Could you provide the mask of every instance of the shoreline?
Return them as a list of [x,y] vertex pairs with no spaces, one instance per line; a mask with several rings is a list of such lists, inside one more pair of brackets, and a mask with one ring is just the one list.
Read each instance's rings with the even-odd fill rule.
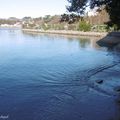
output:
[[29,29],[22,29],[23,32],[34,33],[40,33],[53,34],[57,34],[68,35],[72,35],[83,36],[96,37],[104,37],[109,33],[105,32],[84,32],[78,31],[64,30],[45,30],[47,31],[43,30]]
[[21,30],[21,27],[13,27],[15,26],[9,27],[1,27],[0,25],[0,31],[2,28],[2,30],[6,29],[10,29]]

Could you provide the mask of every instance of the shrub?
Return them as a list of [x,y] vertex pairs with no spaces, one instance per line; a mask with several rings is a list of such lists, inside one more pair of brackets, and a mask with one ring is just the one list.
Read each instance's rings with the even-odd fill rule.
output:
[[78,30],[86,32],[87,31],[91,31],[91,25],[88,23],[84,21],[80,21],[79,25]]
[[95,25],[91,27],[91,31],[98,32],[108,32],[108,30],[107,25],[102,24],[104,25]]

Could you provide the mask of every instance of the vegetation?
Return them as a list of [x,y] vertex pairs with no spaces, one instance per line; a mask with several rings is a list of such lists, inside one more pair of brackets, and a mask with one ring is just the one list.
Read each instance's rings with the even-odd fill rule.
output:
[[[52,16],[48,15],[42,18],[42,17],[37,18],[25,17],[23,20],[23,28],[33,29],[48,30],[73,30],[78,31],[76,30],[81,31],[90,31],[103,32],[108,31],[108,29],[104,23],[109,20],[108,17],[108,16],[105,11],[103,11],[99,12],[96,16],[89,16],[87,15],[83,17],[84,16],[80,17],[79,15],[73,14],[64,14],[60,16],[58,15]],[[102,27],[103,26],[105,27]]]
[[88,16],[88,14],[86,14],[83,16],[81,16],[77,14],[64,14],[60,16],[61,15],[55,15],[53,16],[47,15],[44,17],[33,18],[28,16],[29,17],[25,17],[22,19],[12,18],[14,17],[7,19],[1,19],[0,21],[0,25],[4,24],[13,25],[17,23],[18,23],[22,24],[22,28],[27,29],[31,29],[48,30],[66,30],[83,31],[85,32],[88,31],[102,32],[113,31],[118,30],[118,26],[115,24],[112,26],[108,27],[105,23],[108,23],[109,19],[109,16],[105,9],[102,10],[98,11],[97,10],[97,14],[93,16]]
[[112,31],[117,29],[117,27],[115,24],[113,27],[109,27],[109,29],[104,23],[109,20],[107,15],[105,11],[101,11],[95,16],[90,16],[86,15],[83,17],[84,16],[79,17],[81,16],[74,14],[64,14],[60,16],[61,15],[55,15],[53,16],[47,15],[44,17],[33,18],[29,17],[25,17],[22,19],[12,18],[14,17],[7,19],[1,19],[0,21],[0,25],[8,24],[9,25],[13,25],[17,23],[20,24],[22,24],[22,28],[27,29],[31,29],[48,30],[66,30],[83,31],[94,31],[99,32]]
[[16,18],[10,17],[12,18],[6,19],[0,19],[0,25],[4,24],[13,25],[17,23],[18,22],[20,22],[20,20]]
[[67,14],[63,14],[62,16],[61,14],[61,18],[60,22],[68,22],[70,24],[74,23],[79,21],[80,18],[81,17],[75,14],[69,14],[71,15]]
[[78,30],[86,32],[89,31],[91,31],[91,25],[85,21],[80,21]]
[[109,27],[114,27],[114,29],[119,30],[120,28],[120,0],[69,0],[67,1],[71,4],[67,7],[67,10],[70,12],[74,12],[78,14],[78,15],[82,15],[84,14],[86,9],[88,6],[92,9],[96,7],[99,9],[97,10],[100,10],[104,8],[108,13],[110,17],[109,23],[108,21],[107,24]]
[[[53,16],[47,15],[44,17],[37,18],[25,17],[28,19],[24,19],[23,22],[23,28],[37,29],[46,30],[73,30],[78,31],[76,30],[83,31],[93,31],[100,32],[115,31],[119,29],[119,28],[118,24],[111,24],[110,26],[111,20],[109,17],[109,15],[106,6],[102,6],[105,5],[105,2],[101,3],[101,7],[99,0],[96,1],[98,1],[98,5],[95,1],[97,0],[94,0],[95,3],[92,3],[92,0],[89,1],[89,5],[88,2],[88,0],[68,0],[68,1],[70,4],[71,5],[66,8],[69,10],[70,14],[64,14],[60,16],[58,15]],[[96,9],[96,14],[93,16],[89,16],[88,13],[85,13],[85,8],[89,6],[92,8],[96,8],[94,7],[98,6],[97,11]],[[109,26],[106,25],[109,24]],[[95,5],[96,3],[96,6]]]
[[[13,25],[17,23],[22,23],[22,27],[25,28],[31,29],[50,30],[68,30],[91,31],[101,32],[112,31],[116,31],[120,30],[120,0],[68,0],[69,4],[70,3],[68,7],[67,5],[67,10],[71,13],[69,14],[58,15],[50,16],[52,15],[47,15],[44,17],[34,18],[28,17],[24,17],[22,20],[12,17],[8,19],[0,19],[0,25],[6,24],[11,25]],[[96,11],[96,15],[92,16],[89,16],[88,13],[85,12],[87,7],[89,7],[92,9],[97,8]]]

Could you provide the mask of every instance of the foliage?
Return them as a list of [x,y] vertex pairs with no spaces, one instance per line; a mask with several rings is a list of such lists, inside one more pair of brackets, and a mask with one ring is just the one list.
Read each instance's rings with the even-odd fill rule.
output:
[[13,25],[18,22],[20,22],[18,20],[6,19],[0,19],[0,26],[2,24],[6,24]]
[[50,15],[46,15],[43,19],[44,19],[45,23],[49,22],[51,20],[51,16]]
[[95,25],[91,27],[91,31],[98,32],[107,32],[108,31],[107,26],[108,25]]
[[80,21],[78,30],[86,32],[86,31],[90,31],[91,29],[91,25],[88,23],[84,21]]
[[[99,13],[99,15],[95,16],[79,17],[78,15],[73,14],[67,15],[69,14],[64,14],[64,18],[62,23],[60,20],[61,20],[61,16],[57,15],[53,16],[49,16],[49,15],[44,17],[34,18],[26,18],[25,21],[22,22],[22,26],[23,28],[32,29],[49,30],[71,30],[78,31],[76,30],[83,31],[90,31],[101,32],[112,31],[117,29],[117,25],[114,25],[110,27],[107,27],[107,25],[104,25],[103,17],[104,19],[103,11],[101,14],[103,15],[102,17]],[[69,20],[70,18],[73,19],[71,18],[76,19],[78,19],[75,22],[71,23],[68,22],[70,21],[67,21],[65,16],[68,16]]]
[[89,5],[92,10],[94,8],[97,7],[100,9],[104,6],[110,17],[110,21],[108,23],[109,26],[112,26],[117,25],[117,30],[120,29],[120,0],[69,0],[67,1],[71,4],[67,7],[67,10],[70,12],[74,12],[80,14],[78,15],[84,14],[86,9],[88,6]]
[[61,14],[61,18],[60,22],[68,22],[70,24],[74,23],[79,21],[80,18],[81,17],[75,14],[63,14],[62,16]]
[[109,32],[118,31],[119,30],[117,25],[115,24],[111,25],[113,26],[107,26],[107,31]]
[[84,14],[85,9],[87,6],[87,4],[88,0],[68,0],[68,1],[70,4],[70,6],[67,6],[67,10],[70,12],[75,12],[79,14],[80,16],[80,14]]
[[60,24],[44,24],[40,27],[44,30],[64,30],[64,25]]

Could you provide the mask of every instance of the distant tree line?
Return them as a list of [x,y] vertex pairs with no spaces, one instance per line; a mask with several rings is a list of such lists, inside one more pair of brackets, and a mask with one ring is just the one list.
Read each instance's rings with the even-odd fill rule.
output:
[[0,25],[4,24],[13,25],[18,22],[20,22],[20,20],[11,18],[7,19],[0,19]]

